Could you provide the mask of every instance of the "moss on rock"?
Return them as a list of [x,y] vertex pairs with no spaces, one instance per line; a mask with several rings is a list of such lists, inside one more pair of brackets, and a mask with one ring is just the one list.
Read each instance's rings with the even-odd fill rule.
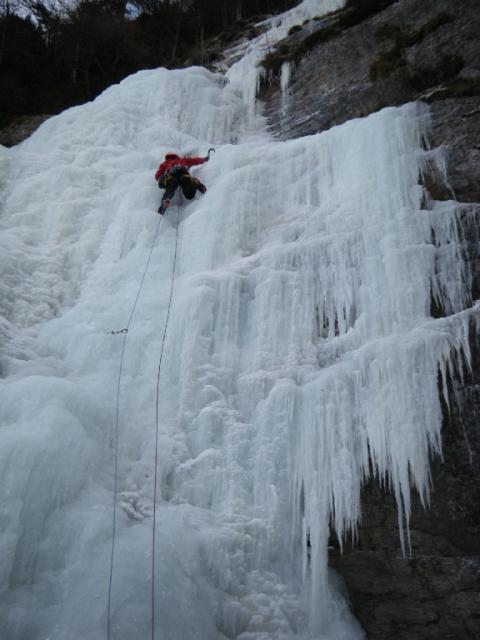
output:
[[[278,74],[282,64],[287,61],[295,63],[315,47],[337,36],[343,31],[360,23],[376,13],[380,12],[395,2],[395,0],[348,0],[343,8],[321,17],[316,17],[311,21],[320,23],[319,28],[308,34],[300,42],[290,43],[280,42],[259,64],[274,75]],[[296,34],[300,30],[293,27],[289,36]]]
[[[405,49],[419,43],[428,35],[440,27],[453,21],[454,17],[444,12],[440,12],[414,28],[402,27],[398,25],[386,23],[380,25],[375,32],[375,37],[380,40],[385,39],[393,40],[393,45],[388,49],[382,50],[370,65],[369,78],[372,82],[386,77],[396,70],[402,68],[402,79],[408,81],[413,86],[432,86],[433,82],[428,85],[423,82],[428,75],[427,68],[413,72],[406,70],[407,65],[404,53]],[[463,66],[460,57],[455,55],[446,55],[442,61],[435,70],[429,69],[431,76],[439,75],[439,71],[442,66],[446,67],[446,76],[450,77],[456,74]]]

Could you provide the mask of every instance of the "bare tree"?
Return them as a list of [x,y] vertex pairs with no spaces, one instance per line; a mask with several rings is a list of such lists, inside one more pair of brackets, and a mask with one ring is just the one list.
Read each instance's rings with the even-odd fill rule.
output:
[[20,4],[18,0],[0,0],[0,17],[9,16],[18,13]]
[[141,12],[148,15],[159,15],[167,5],[175,5],[178,10],[185,12],[192,8],[195,0],[133,0],[129,3]]
[[17,0],[18,11],[25,15],[31,16],[35,22],[41,29],[47,45],[52,45],[58,32],[61,23],[68,15],[69,6],[65,0],[46,0],[42,1],[34,0]]

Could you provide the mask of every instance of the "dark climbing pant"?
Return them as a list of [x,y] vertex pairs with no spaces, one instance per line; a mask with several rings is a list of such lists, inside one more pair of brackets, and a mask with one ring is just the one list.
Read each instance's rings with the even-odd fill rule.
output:
[[171,200],[173,197],[178,187],[180,187],[184,196],[188,199],[193,199],[198,188],[198,184],[194,182],[191,176],[187,173],[177,177],[172,176],[168,181],[162,200],[167,199]]

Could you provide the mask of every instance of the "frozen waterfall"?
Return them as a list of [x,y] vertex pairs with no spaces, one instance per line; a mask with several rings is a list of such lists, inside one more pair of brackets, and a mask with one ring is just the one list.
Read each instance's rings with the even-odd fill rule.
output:
[[[48,120],[32,137],[14,149],[0,148],[1,343],[0,416],[0,637],[10,640],[102,640],[105,636],[112,519],[112,429],[122,336],[110,333],[125,326],[151,245],[160,195],[152,176],[165,151],[201,153],[216,145],[211,161],[193,171],[208,185],[208,193],[192,202],[175,201],[180,218],[176,279],[160,381],[156,599],[157,640],[357,640],[363,636],[326,561],[330,525],[340,537],[359,522],[361,482],[372,472],[395,493],[408,545],[409,498],[412,485],[428,500],[428,451],[440,451],[441,408],[438,387],[468,354],[468,325],[478,312],[469,299],[469,276],[461,256],[456,202],[428,203],[418,179],[437,156],[424,145],[429,125],[428,109],[415,104],[391,108],[320,134],[286,142],[275,141],[266,132],[252,102],[255,69],[244,60],[259,58],[261,44],[253,44],[226,76],[199,69],[142,71],[104,92],[97,100]],[[163,220],[126,345],[120,400],[118,519],[112,594],[112,627],[114,640],[150,638],[151,553],[156,374],[169,297],[177,208],[172,206]],[[449,318],[433,319],[429,313],[432,295],[449,313]],[[293,23],[291,13],[272,22],[272,38]],[[306,1],[296,10],[308,17],[320,4]],[[326,11],[342,3],[323,2]]]

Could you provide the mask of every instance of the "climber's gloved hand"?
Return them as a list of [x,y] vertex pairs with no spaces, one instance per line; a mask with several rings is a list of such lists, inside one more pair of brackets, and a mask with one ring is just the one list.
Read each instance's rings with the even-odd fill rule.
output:
[[209,157],[208,155],[203,158],[204,162],[208,162],[209,161]]

